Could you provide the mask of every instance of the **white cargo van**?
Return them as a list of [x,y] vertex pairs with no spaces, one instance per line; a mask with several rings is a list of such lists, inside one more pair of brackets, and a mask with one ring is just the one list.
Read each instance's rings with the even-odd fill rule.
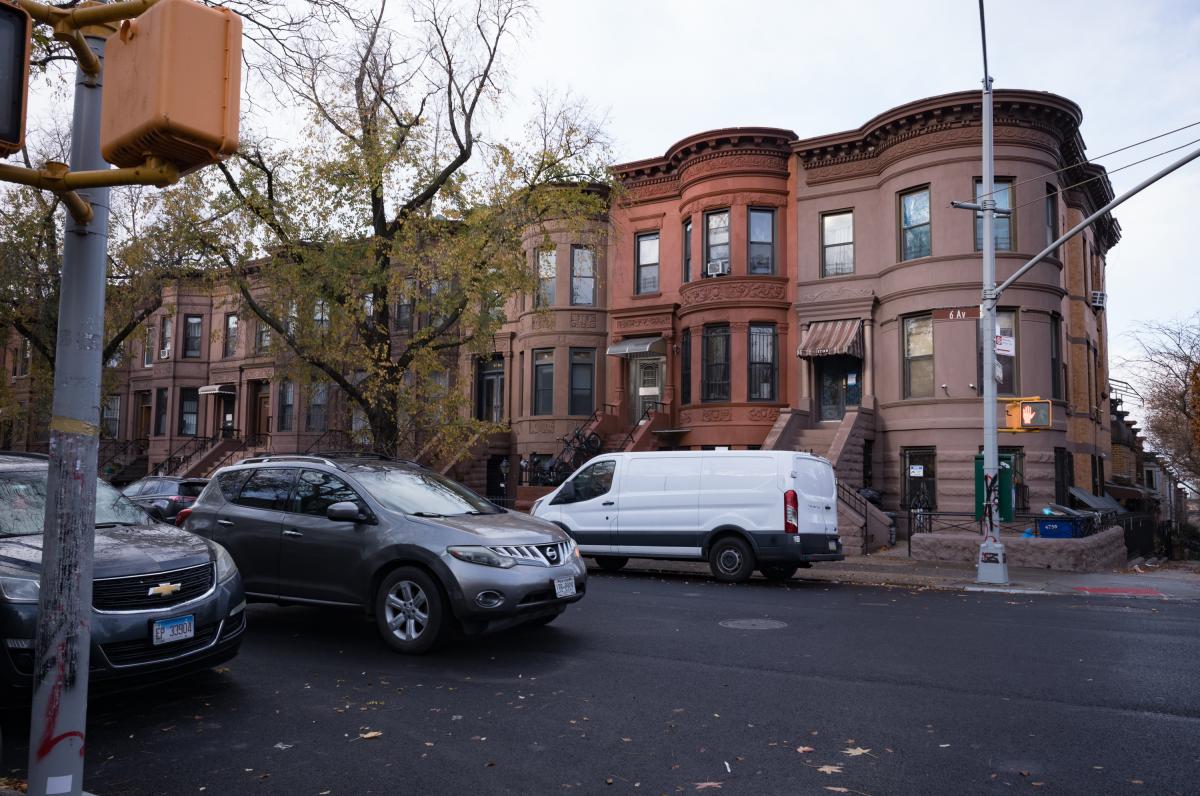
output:
[[837,496],[834,472],[828,461],[810,454],[788,451],[680,451],[606,454],[590,460],[557,489],[534,503],[531,514],[559,525],[573,537],[584,555],[595,557],[602,569],[618,571],[631,557],[684,560],[707,560],[719,581],[746,581],[757,568],[769,579],[785,580],[813,561],[836,561],[844,558],[837,530]]

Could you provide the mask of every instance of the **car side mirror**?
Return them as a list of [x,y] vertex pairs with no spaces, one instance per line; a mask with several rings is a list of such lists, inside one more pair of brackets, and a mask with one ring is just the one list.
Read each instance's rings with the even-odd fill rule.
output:
[[577,494],[574,481],[572,480],[564,483],[555,497],[550,504],[562,504],[574,502],[577,498]]
[[356,503],[349,501],[344,501],[331,504],[326,511],[328,519],[335,521],[354,522],[365,522],[370,520],[370,515],[363,511]]

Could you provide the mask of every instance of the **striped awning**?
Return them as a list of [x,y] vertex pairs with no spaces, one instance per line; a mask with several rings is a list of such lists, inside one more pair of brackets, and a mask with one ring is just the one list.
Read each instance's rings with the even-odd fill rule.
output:
[[811,323],[801,339],[797,353],[798,357],[811,357],[848,355],[863,359],[864,349],[860,318],[832,321],[821,321]]

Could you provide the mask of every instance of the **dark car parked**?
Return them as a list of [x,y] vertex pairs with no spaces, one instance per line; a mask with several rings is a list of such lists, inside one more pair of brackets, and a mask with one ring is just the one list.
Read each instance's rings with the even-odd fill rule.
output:
[[191,505],[201,493],[208,482],[208,478],[186,478],[171,476],[150,476],[132,483],[122,490],[123,495],[142,508],[154,518],[172,522],[180,510]]
[[[154,521],[104,481],[97,482],[91,661],[91,679],[135,684],[215,666],[236,655],[245,629],[245,600],[239,573],[231,557],[219,544]],[[28,696],[34,665],[34,639],[37,620],[48,468],[45,456],[0,452],[0,690]]]
[[585,593],[586,569],[572,540],[556,525],[499,507],[437,472],[413,463],[373,457],[272,456],[246,459],[240,465],[220,470],[194,505],[183,527],[224,544],[239,565],[250,599],[358,608],[373,616],[384,639],[396,650],[409,653],[427,652],[450,630],[476,634],[526,622],[549,623]]

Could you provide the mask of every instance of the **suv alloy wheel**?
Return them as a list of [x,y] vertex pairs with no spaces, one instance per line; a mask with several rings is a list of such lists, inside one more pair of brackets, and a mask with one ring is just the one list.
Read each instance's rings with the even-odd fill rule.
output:
[[401,567],[389,574],[382,582],[376,596],[375,615],[378,628],[385,641],[393,648],[403,653],[418,654],[431,650],[441,639],[446,622],[445,604],[438,586],[424,571],[411,567]]

